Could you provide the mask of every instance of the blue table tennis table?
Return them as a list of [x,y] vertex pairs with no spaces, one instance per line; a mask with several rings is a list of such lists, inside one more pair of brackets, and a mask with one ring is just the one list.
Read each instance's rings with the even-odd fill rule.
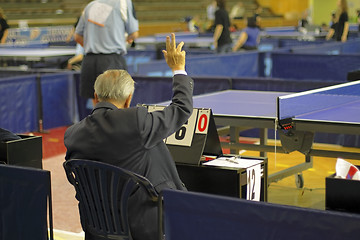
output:
[[[283,92],[274,92],[230,90],[213,93],[194,97],[194,107],[199,108],[211,108],[213,112],[216,125],[221,126],[230,126],[230,143],[222,143],[222,146],[234,150],[244,149],[247,150],[259,151],[262,157],[266,157],[267,152],[287,153],[289,151],[282,146],[272,146],[267,144],[268,138],[268,129],[280,129],[279,122],[285,120],[291,119],[290,123],[286,121],[291,129],[280,131],[309,132],[313,133],[318,132],[344,134],[360,134],[360,81],[358,81],[312,91],[308,91],[300,94],[291,94]],[[324,149],[313,149],[311,145],[311,149],[305,154],[305,162],[281,171],[269,175],[268,183],[275,182],[289,176],[294,175],[302,178],[301,172],[312,167],[312,156],[340,157],[360,160],[360,153],[352,152],[331,151]],[[256,127],[260,132],[260,144],[239,143],[239,132]],[[336,92],[337,94],[333,96],[329,92]],[[343,94],[345,89],[350,93]],[[320,105],[320,98],[324,103]],[[308,105],[312,105],[311,109]]]

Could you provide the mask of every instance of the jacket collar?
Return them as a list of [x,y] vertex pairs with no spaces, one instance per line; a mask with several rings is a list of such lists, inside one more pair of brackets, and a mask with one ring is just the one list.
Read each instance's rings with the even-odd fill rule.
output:
[[105,102],[100,102],[96,104],[96,105],[92,111],[92,114],[97,111],[102,109],[103,110],[117,110],[118,108],[114,105],[111,103],[107,102],[103,101]]

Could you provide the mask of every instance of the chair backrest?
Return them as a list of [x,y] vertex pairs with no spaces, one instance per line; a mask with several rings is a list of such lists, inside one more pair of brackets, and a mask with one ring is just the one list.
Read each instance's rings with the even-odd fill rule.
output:
[[108,164],[96,161],[75,159],[67,161],[63,164],[68,180],[75,188],[80,209],[79,208],[84,232],[92,235],[107,239],[131,240],[132,239],[129,227],[128,216],[128,200],[131,194],[141,186],[146,190],[153,201],[157,201],[158,195],[153,186],[146,178],[130,171]]

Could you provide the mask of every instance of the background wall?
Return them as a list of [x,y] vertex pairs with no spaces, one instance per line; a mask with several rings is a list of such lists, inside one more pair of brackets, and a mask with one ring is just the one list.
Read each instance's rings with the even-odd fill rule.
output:
[[[337,6],[337,0],[258,0],[258,3],[265,7],[269,7],[275,14],[284,15],[285,18],[290,19],[299,19],[302,15],[302,14],[306,9],[310,9],[313,22],[313,24],[320,25],[323,23],[329,24],[331,17],[331,13],[336,10]],[[349,11],[348,13],[350,22],[356,22],[357,17],[356,14],[356,10],[360,8],[360,0],[348,0]]]
[[[329,24],[331,16],[331,12],[335,11],[337,7],[337,0],[309,0],[309,5],[312,10],[312,16],[314,25],[315,24],[320,25],[323,23]],[[348,10],[349,17],[349,21],[352,22],[356,22],[356,10],[360,8],[360,1],[358,0],[348,0],[349,12]]]
[[297,19],[301,17],[301,13],[309,7],[309,1],[307,0],[258,0],[257,2],[260,4],[265,7],[269,7],[272,11],[274,13],[279,15],[283,15],[288,19]]

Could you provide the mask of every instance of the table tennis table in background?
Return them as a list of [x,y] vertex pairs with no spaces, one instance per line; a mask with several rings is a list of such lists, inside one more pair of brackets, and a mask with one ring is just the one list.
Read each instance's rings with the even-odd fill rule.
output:
[[[177,32],[176,35],[176,40],[179,44],[182,40],[183,41],[186,47],[196,47],[196,48],[200,47],[209,48],[213,43],[213,39],[212,35],[210,36],[200,36],[199,33],[187,32]],[[170,36],[170,32],[165,34],[156,34],[152,36],[140,37],[135,40],[136,44],[139,45],[150,45],[165,44],[166,40],[166,36]]]
[[31,48],[21,47],[17,48],[15,47],[13,48],[0,48],[0,66],[4,66],[21,65],[26,65],[31,67],[35,64],[40,63],[48,63],[51,65],[57,65],[71,57],[75,55],[76,52],[75,47],[65,47],[43,48]]
[[317,32],[313,31],[305,32],[294,31],[290,32],[284,32],[268,31],[264,31],[260,33],[261,38],[265,38],[284,39],[293,39],[309,41],[313,41],[317,39],[325,39],[325,38],[327,34],[326,32]]
[[[293,95],[283,92],[246,91],[236,90],[228,90],[194,97],[194,107],[199,108],[211,108],[213,112],[216,126],[229,126],[230,132],[230,143],[222,143],[222,147],[234,150],[251,150],[260,152],[260,156],[265,157],[267,152],[288,153],[288,143],[283,143],[278,146],[268,145],[268,129],[279,129],[279,133],[287,140],[295,142],[299,141],[298,137],[301,133],[310,134],[318,132],[344,134],[360,134],[360,81],[338,85],[334,87],[320,89],[316,91],[309,91]],[[360,153],[351,152],[331,151],[327,149],[313,149],[311,142],[310,149],[304,150],[305,162],[289,168],[269,175],[268,183],[275,182],[289,176],[294,175],[300,178],[300,188],[303,183],[302,172],[312,167],[312,156],[340,157],[360,160]],[[260,144],[239,143],[239,132],[254,128],[259,129]],[[318,98],[324,99],[331,98],[331,108],[322,103],[319,107]],[[303,114],[305,109],[313,113],[305,118]],[[297,110],[298,108],[302,114],[297,118],[297,113],[289,110]],[[334,102],[340,103],[337,109],[333,108]],[[280,129],[278,122],[278,116],[282,125],[283,129]],[[344,89],[350,90],[348,94],[344,96]],[[304,103],[305,98],[310,98],[310,102]],[[301,96],[301,103],[297,104],[300,100],[295,97]],[[346,102],[350,105],[345,108],[343,104]],[[344,118],[339,118],[338,115],[344,115]],[[325,90],[326,94],[320,94]],[[349,103],[349,99],[355,100]],[[290,103],[291,107],[285,107]],[[313,105],[311,109],[307,105]],[[329,96],[329,93],[336,94]],[[349,118],[345,118],[346,113]],[[353,87],[354,91],[350,91]],[[320,109],[325,110],[320,112]]]

